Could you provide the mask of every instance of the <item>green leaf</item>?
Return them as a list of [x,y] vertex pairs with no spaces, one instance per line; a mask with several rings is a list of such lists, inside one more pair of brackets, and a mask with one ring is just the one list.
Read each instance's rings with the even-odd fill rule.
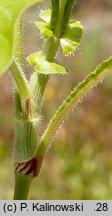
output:
[[39,15],[39,17],[44,21],[36,21],[35,23],[37,27],[40,31],[42,34],[44,38],[49,38],[53,36],[53,33],[51,29],[50,28],[51,13],[51,11],[52,10],[48,9],[44,11],[42,11]]
[[50,23],[51,19],[51,11],[52,10],[48,9],[43,11],[39,14],[39,16],[44,22],[49,23]]
[[62,49],[64,55],[67,56],[73,53],[74,53],[74,52],[78,46],[80,44],[76,42],[69,39],[63,38],[62,39],[61,37],[60,42]]
[[78,46],[79,44],[80,39],[82,35],[83,26],[82,25],[79,21],[70,21],[64,33],[64,34],[60,40],[61,45],[62,49],[64,55],[67,56],[73,53],[74,53],[74,52]]
[[29,56],[28,59],[29,63],[35,66],[36,71],[41,74],[51,75],[52,74],[67,74],[67,70],[62,66],[56,63],[47,61],[45,56],[43,55],[41,51],[37,52]]
[[44,38],[48,38],[53,36],[53,33],[51,29],[49,29],[48,25],[44,22],[40,21],[36,21],[38,22],[35,22],[36,26],[40,31],[42,34]]
[[78,21],[72,21],[74,20],[70,21],[64,33],[63,37],[73,40],[77,42],[79,42],[82,35],[83,28],[82,24]]
[[17,22],[17,20],[21,13],[28,7],[42,0],[21,0],[23,1],[17,0],[0,0],[0,74],[2,74],[5,70],[9,64],[14,54],[14,45],[15,33],[15,29]]
[[77,85],[65,100],[54,115],[44,133],[40,141],[37,146],[33,156],[35,156],[38,158],[43,152],[43,156],[44,155],[49,144],[50,143],[51,145],[51,141],[53,141],[57,131],[59,130],[61,125],[65,122],[66,116],[68,120],[68,114],[69,114],[71,110],[75,109],[79,103],[83,101],[82,98],[84,97],[93,89],[105,78],[111,74],[112,76],[112,56],[110,56],[107,60],[103,61],[100,65],[97,66],[95,70],[86,77],[82,82]]

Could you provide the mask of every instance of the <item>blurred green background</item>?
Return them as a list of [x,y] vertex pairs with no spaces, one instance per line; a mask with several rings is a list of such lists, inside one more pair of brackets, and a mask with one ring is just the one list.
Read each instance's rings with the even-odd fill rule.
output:
[[[58,136],[47,153],[39,176],[33,183],[30,192],[30,199],[112,199],[112,77],[108,77],[105,82],[89,94],[86,99],[71,115],[68,122],[65,123]],[[54,112],[61,102],[70,91],[76,85],[90,72],[94,70],[95,66],[110,55],[112,54],[112,0],[77,0],[73,12],[73,17],[78,20],[81,20],[84,26],[84,32],[79,49],[74,56],[67,58],[63,57],[60,51],[57,57],[58,61],[62,63],[69,68],[69,76],[52,76],[49,81],[44,98],[43,105],[42,118],[40,126],[40,136]],[[14,137],[14,111],[13,92],[12,88],[13,84],[12,79],[7,71],[0,79],[0,199],[12,199],[13,195],[14,180],[13,167],[13,157],[14,147],[13,143]],[[42,40],[39,32],[34,25],[33,21],[37,20],[40,11],[49,7],[50,5],[50,1],[45,1],[31,8],[26,11],[23,18],[24,22],[24,49],[25,57],[41,48],[42,44]],[[25,68],[27,74],[29,74],[31,69],[27,62]]]

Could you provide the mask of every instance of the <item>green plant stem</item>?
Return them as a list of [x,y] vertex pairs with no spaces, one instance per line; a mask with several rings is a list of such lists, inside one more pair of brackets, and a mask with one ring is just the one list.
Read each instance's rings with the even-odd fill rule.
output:
[[[34,124],[34,122],[36,122],[36,126],[38,125],[38,118],[40,111],[40,105],[46,85],[48,81],[49,77],[49,76],[37,74],[39,73],[35,71],[34,72],[31,76],[30,80],[29,85],[27,83],[22,72],[18,66],[17,64],[13,65],[12,66],[11,71],[17,85],[18,91],[17,90],[16,93],[16,115],[20,116],[16,120],[15,146],[15,165],[20,165],[19,166],[19,170],[18,171],[18,166],[17,167],[18,172],[21,172],[21,162],[25,163],[24,162],[30,159],[34,152],[34,149],[36,149],[37,137],[36,138],[37,128]],[[55,55],[60,43],[60,37],[62,33],[62,25],[64,17],[65,8],[67,0],[62,0],[58,1],[54,0],[56,1],[52,1],[53,5],[53,8],[55,4],[56,6],[56,11],[54,8],[55,19],[54,20],[52,16],[51,22],[52,21],[51,25],[54,29],[54,23],[56,23],[56,14],[55,12],[58,11],[57,15],[58,15],[56,27],[53,32],[54,32],[54,36],[50,38],[47,40],[43,49],[43,54],[48,62],[53,62],[54,60]],[[29,175],[27,176],[27,172],[24,168],[24,172],[20,173],[15,172],[15,186],[14,199],[27,199],[30,186],[32,179]],[[24,120],[26,119],[22,118],[21,120],[21,115],[18,115],[19,112],[21,112],[20,101],[21,98],[23,109],[25,100],[23,100],[30,96],[31,108],[31,119]],[[39,145],[40,153],[39,151],[40,156],[40,160],[39,162],[41,166],[41,159],[44,153],[43,149],[45,148],[46,149],[47,142],[46,143],[41,149],[41,142]],[[20,97],[20,99],[18,93],[19,91]],[[37,153],[36,151],[36,155],[37,157]],[[52,15],[53,17],[53,12]]]
[[15,182],[16,182],[15,184],[14,195],[13,199],[16,200],[26,200],[28,199],[28,195],[30,186],[33,179],[32,177],[23,175],[24,174],[18,173],[16,171],[15,176]]
[[74,4],[74,0],[67,0],[66,3],[64,14],[63,18],[64,17],[62,24],[62,34],[63,34],[69,21],[70,17]]
[[[50,38],[47,40],[45,45],[43,49],[43,54],[46,58],[47,61],[53,62],[54,60],[55,55],[58,48],[60,44],[60,40],[59,39],[61,34],[61,30],[62,26],[61,26],[63,22],[63,17],[65,9],[66,4],[66,0],[59,0],[61,1],[52,0],[52,9],[51,24],[51,28],[53,28],[54,30],[54,22],[56,25],[55,29],[54,33],[55,37],[54,36]],[[42,76],[39,74],[37,74],[37,76],[35,71],[31,77],[30,82],[30,89],[32,101],[32,108],[33,116],[37,115],[38,117],[39,113],[40,105],[45,88],[47,83],[49,79],[49,77],[45,75],[42,75]],[[58,17],[57,22],[56,20],[56,12]]]
[[[32,157],[34,150],[36,146],[37,140],[37,128],[38,122],[35,118],[35,121],[29,120],[20,119],[16,119],[15,134],[15,169],[19,163],[20,165],[20,163],[28,160]],[[24,173],[15,172],[15,186],[14,199],[27,199],[28,194],[30,186],[31,183],[33,178],[31,176],[23,174]]]
[[22,108],[21,105],[20,95],[16,84],[14,85],[14,89],[15,103],[15,117],[17,118],[21,118],[23,114]]
[[31,158],[33,153],[36,146],[37,140],[37,133],[38,119],[32,120],[16,119],[15,122],[15,163],[19,162],[26,161],[30,158]]
[[[37,128],[34,122],[33,122],[29,119],[26,120],[25,117],[26,102],[30,97],[30,92],[28,83],[20,66],[22,66],[24,61],[23,50],[22,29],[22,24],[21,17],[18,21],[16,37],[16,48],[15,57],[17,61],[17,62],[14,61],[11,66],[10,69],[15,82],[14,84],[15,96],[15,147],[15,159],[14,163],[16,164],[17,163],[28,159],[31,155],[34,150],[37,140]],[[28,194],[31,182],[32,182],[32,178],[30,176],[26,176],[20,173],[15,172],[15,182],[14,195],[13,199],[16,200],[25,200],[28,198]]]
[[54,34],[55,26],[56,28],[57,19],[59,12],[59,0],[51,0],[52,5],[52,9],[51,18],[50,26]]
[[47,128],[44,134],[41,139],[41,140],[36,149],[33,156],[44,155],[45,152],[54,135],[60,126],[66,118],[68,114],[73,108],[77,106],[78,102],[80,102],[85,95],[93,88],[103,79],[109,74],[112,72],[112,57],[111,57],[105,61],[100,65],[96,68],[96,70],[89,75],[87,77],[84,81],[79,84],[67,98],[60,107],[52,119]]
[[25,77],[22,70],[21,69],[18,64],[19,63],[13,62],[10,67],[10,70],[13,77],[18,88],[18,89],[20,96],[22,107],[24,111],[25,107],[26,100],[30,98],[30,93],[28,84],[26,79],[25,78]]
[[[20,118],[21,115],[17,114],[21,112],[21,106],[18,92],[17,89],[15,93],[16,97],[16,112],[15,112],[19,117],[19,119],[16,119],[16,123],[15,142],[15,164],[19,162],[26,161],[32,156],[37,142],[37,128],[33,123],[36,123],[36,126],[38,125],[38,118],[37,118],[40,112],[40,105],[42,98],[49,76],[42,76],[36,72],[33,73],[30,80],[29,86],[28,86],[22,73],[17,66],[18,65],[12,65],[11,69],[12,73],[13,76],[17,84],[18,89],[20,94],[21,99],[28,97],[29,95],[31,99],[31,115],[32,121],[29,120],[25,121],[26,120]],[[31,182],[31,178],[21,173],[15,173],[15,186],[14,199],[27,199],[30,186]],[[51,61],[53,60],[59,44],[59,43],[60,42],[53,38],[52,38],[47,41],[44,49],[43,52],[46,57],[47,60]],[[30,89],[30,94],[29,92]]]
[[60,38],[62,31],[61,32],[62,29],[62,25],[63,21],[64,17],[63,19],[66,4],[66,0],[60,0],[59,3],[59,11],[57,23],[54,34],[57,38]]
[[[31,100],[32,108],[31,108],[32,110],[32,117],[35,118],[39,116],[41,108],[41,103],[45,88],[49,79],[49,76],[39,74],[35,71],[32,75],[30,79],[30,81],[29,85],[31,98],[32,102]],[[51,37],[53,38],[48,39],[44,47],[43,52],[43,53],[48,61],[53,61],[57,50],[59,45],[59,40],[55,39],[57,38]]]
[[41,103],[43,95],[47,82],[49,78],[48,76],[43,76],[39,74],[36,73],[38,72],[34,72],[31,78],[29,86],[30,88],[31,102],[32,106],[31,107],[32,118],[35,118],[39,116],[41,108]]
[[24,60],[23,44],[24,43],[23,38],[23,24],[22,15],[18,20],[16,30],[16,37],[15,41],[16,39],[15,50],[15,60],[16,58],[18,62],[21,67],[24,68],[24,62],[25,58]]
[[46,59],[46,60],[51,62],[54,61],[54,58],[60,43],[59,39],[55,38],[56,37],[52,37],[48,39],[43,50],[43,54],[45,55]]

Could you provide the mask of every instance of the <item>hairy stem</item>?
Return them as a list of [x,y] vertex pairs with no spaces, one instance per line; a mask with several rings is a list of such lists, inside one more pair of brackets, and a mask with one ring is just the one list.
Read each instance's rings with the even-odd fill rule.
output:
[[16,84],[17,85],[20,96],[22,106],[23,110],[25,110],[25,106],[27,99],[31,98],[30,97],[30,93],[28,84],[26,79],[25,78],[25,77],[22,70],[21,69],[17,62],[13,62],[11,66],[10,65],[10,70]]
[[44,134],[41,139],[40,143],[38,145],[34,154],[34,156],[37,156],[41,154],[44,154],[46,149],[47,148],[49,143],[51,142],[52,138],[58,129],[59,127],[63,122],[67,115],[89,91],[93,88],[103,79],[109,74],[112,72],[112,57],[111,57],[105,61],[100,65],[96,68],[96,70],[89,75],[88,75],[86,79],[77,86],[70,94],[60,107],[50,122]]
[[[52,10],[50,26],[53,31],[54,35],[48,39],[46,41],[42,52],[45,57],[47,61],[52,62],[54,61],[54,58],[58,48],[60,44],[60,38],[63,31],[63,27],[65,31],[65,29],[70,17],[71,12],[74,2],[73,0],[69,0],[69,3],[68,0],[53,0],[51,1],[52,5]],[[30,82],[30,90],[32,98],[32,106],[33,116],[37,113],[37,117],[39,113],[38,112],[42,98],[47,82],[49,79],[49,77],[43,74],[41,77],[40,73],[39,75],[37,70],[37,76],[36,74],[36,70],[31,77]],[[37,111],[36,109],[37,106]]]
[[38,72],[34,72],[30,80],[29,87],[30,87],[31,103],[31,108],[32,118],[37,118],[39,116],[41,108],[41,103],[43,95],[47,82],[49,78],[48,76],[43,76],[39,74],[36,73]]
[[[28,84],[18,63],[14,62],[11,66],[11,73],[14,78],[15,82],[17,86],[15,93],[16,111],[16,121],[15,144],[15,188],[14,199],[27,199],[30,185],[33,178],[38,175],[41,165],[43,158],[43,154],[40,154],[40,157],[36,158],[37,157],[32,157],[36,147],[37,140],[36,133],[37,135],[38,118],[40,111],[40,106],[44,91],[49,77],[45,75],[41,76],[38,71],[34,71],[31,76],[29,84]],[[52,0],[52,7],[51,24],[51,28],[54,34],[53,36],[46,40],[45,45],[42,52],[45,57],[46,61],[53,62],[58,48],[60,44],[60,37],[61,37],[64,24],[64,14],[66,18],[65,28],[69,19],[70,9],[66,8],[66,2],[68,5],[68,0]],[[22,56],[23,53],[21,41],[21,24],[20,22],[18,38],[18,43],[16,57],[20,65],[24,56]],[[23,111],[25,111],[25,115],[29,118],[24,118]],[[69,11],[66,14],[65,8]],[[72,1],[70,0],[70,6]]]
[[24,60],[23,44],[24,43],[23,38],[23,24],[22,15],[18,20],[17,26],[16,29],[16,37],[15,52],[15,60],[16,58],[19,64],[23,69],[24,66],[24,62],[25,58]]
[[[29,83],[31,99],[32,100],[31,102],[32,106],[31,110],[32,108],[32,117],[34,117],[34,118],[38,116],[39,116],[40,112],[41,105],[41,101],[44,93],[45,88],[49,79],[49,76],[38,74],[36,70],[32,75],[30,79],[30,83]],[[57,50],[59,45],[59,40],[58,40],[53,37],[49,39],[48,39],[43,50],[43,53],[48,61],[53,61]]]

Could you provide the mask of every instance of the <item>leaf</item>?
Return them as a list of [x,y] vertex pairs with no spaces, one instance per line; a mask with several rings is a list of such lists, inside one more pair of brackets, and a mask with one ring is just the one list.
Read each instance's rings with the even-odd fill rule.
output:
[[79,44],[80,39],[82,35],[83,26],[82,25],[79,21],[70,21],[64,33],[64,34],[60,40],[60,42],[62,49],[64,55],[67,56],[73,53],[74,53],[74,52],[78,46]]
[[53,139],[57,132],[61,127],[63,123],[64,123],[66,118],[70,112],[72,110],[76,108],[78,104],[82,102],[84,97],[93,89],[105,78],[109,75],[111,74],[112,76],[112,56],[110,56],[107,60],[103,61],[100,65],[97,66],[95,70],[86,77],[82,82],[78,84],[64,101],[57,111],[54,115],[47,127],[41,139],[36,148],[34,156],[38,157],[44,149],[44,154],[49,144],[50,143],[55,139]]
[[34,23],[36,24],[36,25],[42,34],[44,38],[49,38],[53,36],[53,33],[51,29],[50,30],[48,26],[45,22],[39,21],[38,21]]
[[35,66],[35,70],[36,69],[38,73],[43,74],[49,75],[54,74],[67,74],[67,73],[66,69],[62,66],[56,63],[47,61],[45,56],[43,55],[41,51],[40,51],[38,52],[37,52],[29,56],[28,59],[29,63]]
[[39,14],[39,16],[44,22],[49,23],[50,23],[51,19],[51,11],[52,10],[48,9],[43,11]]
[[82,35],[83,28],[82,24],[78,21],[77,21],[71,20],[73,21],[70,21],[64,33],[63,37],[68,38],[77,42],[79,42]]
[[9,64],[14,54],[14,47],[15,33],[15,29],[17,22],[17,20],[21,13],[28,7],[42,0],[5,0],[0,0],[0,74],[2,74],[5,70]]
[[39,17],[44,21],[36,21],[35,23],[37,27],[40,31],[42,34],[44,38],[49,38],[53,36],[53,33],[51,29],[50,28],[51,13],[51,11],[52,10],[48,9],[44,11],[42,11],[39,15]]
[[67,56],[71,54],[75,51],[79,44],[79,43],[76,42],[69,39],[63,38],[61,38],[60,41],[61,47],[64,55]]

